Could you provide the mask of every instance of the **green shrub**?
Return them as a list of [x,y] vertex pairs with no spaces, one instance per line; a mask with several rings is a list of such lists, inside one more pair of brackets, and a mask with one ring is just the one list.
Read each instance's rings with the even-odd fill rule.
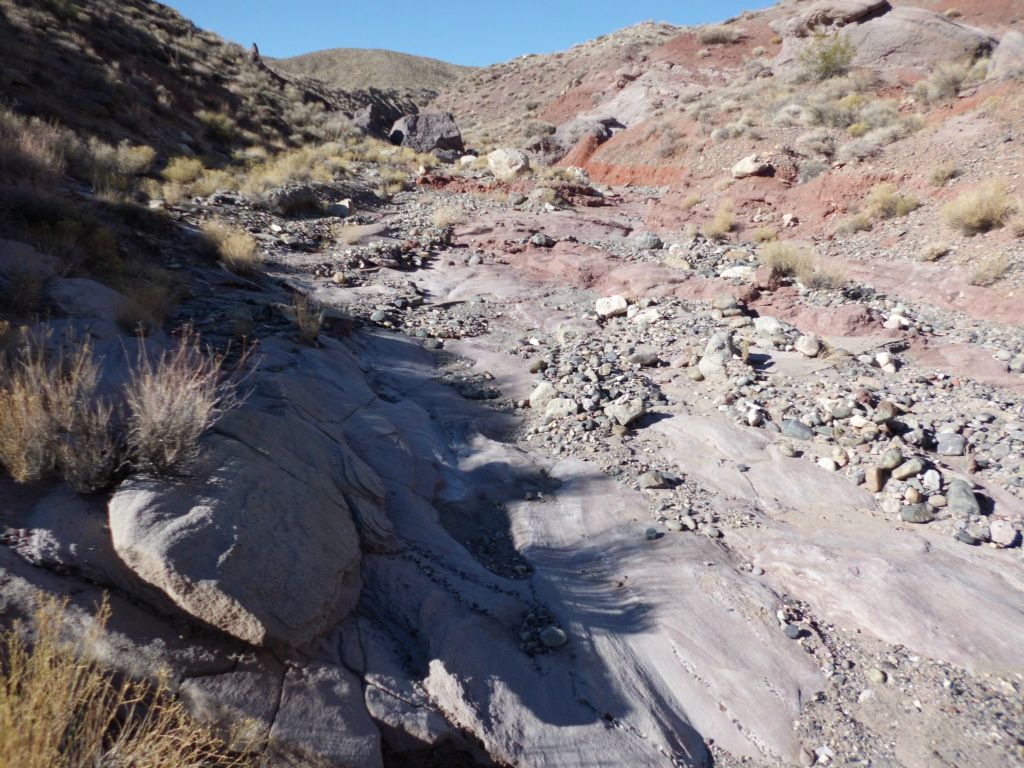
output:
[[821,81],[843,76],[848,73],[856,52],[854,45],[844,37],[840,36],[829,37],[824,35],[817,35],[800,54],[800,62],[803,68],[803,75],[809,79]]

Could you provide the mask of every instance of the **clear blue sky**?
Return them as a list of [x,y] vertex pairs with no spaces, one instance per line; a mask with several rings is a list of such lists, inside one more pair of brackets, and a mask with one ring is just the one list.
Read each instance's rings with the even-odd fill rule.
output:
[[420,0],[171,0],[167,3],[201,26],[247,47],[255,41],[266,56],[285,57],[327,48],[383,48],[437,58],[459,64],[484,65],[511,59],[522,54],[560,50],[646,19],[683,25],[721,21],[744,10],[771,6],[774,0],[588,0],[449,0],[443,3]]

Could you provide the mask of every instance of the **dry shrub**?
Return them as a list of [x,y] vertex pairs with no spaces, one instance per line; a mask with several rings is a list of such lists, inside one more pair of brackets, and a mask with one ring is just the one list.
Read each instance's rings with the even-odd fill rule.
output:
[[797,280],[807,288],[813,290],[822,290],[838,288],[847,282],[847,276],[838,270],[827,268],[819,264],[804,270],[797,274]]
[[69,334],[56,351],[49,351],[50,333],[46,330],[38,332],[24,331],[17,348],[0,359],[0,463],[17,483],[36,482],[58,471],[78,492],[89,493],[108,487],[120,463],[118,447],[112,432],[114,408],[96,395],[99,376],[99,366],[88,338],[80,340]]
[[202,225],[202,230],[213,246],[222,262],[232,271],[243,274],[253,272],[262,263],[262,258],[258,252],[255,239],[242,228],[219,220],[209,220]]
[[20,186],[39,187],[51,185],[65,173],[69,148],[66,134],[55,125],[36,118],[25,118],[6,108],[0,108],[0,180]]
[[281,153],[251,168],[239,187],[245,196],[255,199],[263,199],[272,189],[291,183],[319,182],[324,183],[333,181],[335,177],[346,173],[352,161],[352,156],[340,144],[329,143]]
[[864,231],[870,231],[873,227],[871,219],[867,214],[862,212],[854,215],[845,221],[838,227],[837,232],[844,234],[853,234]]
[[940,164],[933,169],[929,175],[929,182],[934,186],[940,187],[945,185],[947,182],[960,175],[960,170],[955,162],[949,161]]
[[180,298],[179,287],[170,281],[138,280],[122,288],[125,299],[117,312],[117,321],[124,330],[142,335],[148,335],[160,329],[166,318],[174,309]]
[[969,277],[970,284],[980,286],[991,285],[1003,278],[1008,270],[1009,264],[1007,256],[1001,253],[996,253],[988,256],[979,263]]
[[331,229],[332,235],[337,241],[346,245],[353,245],[359,241],[362,236],[364,227],[359,225],[334,225]]
[[201,349],[197,333],[186,327],[173,349],[163,353],[154,366],[140,343],[138,362],[125,391],[128,414],[126,441],[129,456],[137,468],[163,475],[177,475],[186,470],[199,453],[199,438],[229,409],[238,403],[237,386],[222,373],[224,355]]
[[440,228],[446,228],[454,225],[463,223],[465,220],[465,215],[462,210],[454,206],[443,206],[434,210],[431,216],[431,221],[434,226]]
[[696,194],[691,194],[683,200],[680,206],[683,210],[690,210],[699,204],[702,199],[700,195]]
[[723,239],[736,227],[736,219],[732,202],[730,201],[724,201],[718,208],[710,221],[706,223],[703,229],[703,234],[710,239]]
[[871,219],[886,219],[902,217],[917,209],[920,204],[913,196],[898,192],[896,186],[891,183],[883,183],[875,186],[869,193],[865,199],[863,212]]
[[740,35],[738,31],[722,26],[713,26],[702,29],[698,33],[697,38],[699,43],[703,45],[718,45],[735,43],[740,39]]
[[195,181],[203,171],[204,167],[200,159],[180,156],[172,159],[160,174],[166,181],[178,184],[189,184]]
[[961,195],[943,208],[943,216],[949,225],[967,235],[982,233],[1005,225],[1017,208],[1008,191],[1005,183],[997,180],[985,183]]
[[951,249],[947,243],[941,242],[935,242],[926,246],[920,257],[920,260],[929,262],[938,260],[950,253]]
[[305,294],[297,292],[293,295],[293,315],[300,338],[305,342],[311,344],[316,341],[323,326],[325,315],[325,311],[320,303],[312,299]]
[[171,693],[163,677],[155,684],[125,680],[82,656],[87,649],[98,642],[110,610],[104,605],[82,639],[73,645],[62,638],[67,624],[65,603],[46,598],[35,612],[31,642],[27,628],[18,621],[0,636],[0,765],[22,768],[95,768],[99,766],[122,766],[126,768],[241,768],[256,765],[252,756],[235,753],[207,727],[197,723]]
[[808,249],[800,244],[789,241],[776,241],[763,244],[758,250],[758,259],[769,268],[775,277],[796,277],[802,274],[809,274],[813,269],[813,259]]
[[778,234],[774,228],[766,226],[755,228],[751,234],[751,241],[755,243],[761,243],[772,242],[778,239]]

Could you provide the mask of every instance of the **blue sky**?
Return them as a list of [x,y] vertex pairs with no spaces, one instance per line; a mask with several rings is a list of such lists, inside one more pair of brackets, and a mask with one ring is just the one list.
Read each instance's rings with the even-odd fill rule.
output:
[[763,8],[773,4],[773,0],[639,0],[520,0],[513,2],[450,0],[438,4],[420,0],[195,0],[171,0],[167,3],[199,25],[247,47],[255,41],[266,56],[284,57],[326,48],[384,48],[437,58],[459,64],[483,65],[504,61],[523,54],[560,50],[646,19],[683,25],[720,21],[746,9]]

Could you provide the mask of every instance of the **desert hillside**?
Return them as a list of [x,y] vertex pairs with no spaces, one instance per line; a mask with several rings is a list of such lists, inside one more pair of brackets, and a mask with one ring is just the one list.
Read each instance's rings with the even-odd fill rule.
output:
[[703,27],[641,23],[565,50],[470,70],[391,52],[324,51],[285,61],[265,60],[150,0],[0,0],[0,666],[0,767],[143,765],[159,768],[425,768],[432,766],[763,768],[810,766],[1010,768],[1024,762],[1024,175],[1024,0],[791,0]]
[[433,59],[390,51],[339,48],[314,52],[284,59],[269,59],[270,63],[282,72],[317,78],[332,88],[344,91],[371,89],[394,91],[424,105],[435,97],[444,88],[458,81],[460,77],[473,71],[472,67],[464,67]]

